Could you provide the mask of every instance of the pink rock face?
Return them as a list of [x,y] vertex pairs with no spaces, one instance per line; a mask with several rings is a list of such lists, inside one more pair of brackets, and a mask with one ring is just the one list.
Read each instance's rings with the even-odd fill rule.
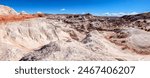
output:
[[22,21],[28,19],[42,17],[38,14],[33,14],[35,15],[29,14],[22,14],[20,15],[11,15],[3,16],[5,15],[0,15],[0,23],[4,23],[13,22]]
[[19,13],[21,14],[18,13],[13,9],[7,6],[1,5],[0,6],[0,23],[14,22],[17,21],[22,21],[26,19],[34,18],[39,17],[44,17],[44,14],[27,14]]

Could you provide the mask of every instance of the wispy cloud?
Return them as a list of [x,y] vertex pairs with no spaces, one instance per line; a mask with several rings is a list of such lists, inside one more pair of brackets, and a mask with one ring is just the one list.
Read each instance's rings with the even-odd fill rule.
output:
[[108,16],[117,16],[130,15],[134,15],[139,13],[135,12],[128,13],[122,12],[114,13],[106,12],[108,13],[104,13],[103,15]]
[[61,9],[59,10],[61,11],[65,11],[67,9],[63,8]]

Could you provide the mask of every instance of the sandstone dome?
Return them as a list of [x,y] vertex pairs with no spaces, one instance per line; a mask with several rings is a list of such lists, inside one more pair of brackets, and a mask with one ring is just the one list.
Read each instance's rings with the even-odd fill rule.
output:
[[13,9],[7,6],[1,5],[0,6],[0,15],[17,15],[18,13]]

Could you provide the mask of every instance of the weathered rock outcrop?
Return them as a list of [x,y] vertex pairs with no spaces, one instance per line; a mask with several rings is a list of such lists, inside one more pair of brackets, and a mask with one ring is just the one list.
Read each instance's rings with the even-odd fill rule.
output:
[[[146,19],[140,18],[136,20],[132,21],[128,21],[129,18],[121,17],[122,18],[116,17],[104,17],[94,16],[90,14],[76,15],[66,14],[62,15],[58,14],[57,15],[47,14],[42,14],[28,15],[33,17],[29,18],[25,18],[24,14],[20,15],[14,16],[19,18],[24,20],[15,20],[12,21],[8,20],[5,24],[1,19],[0,22],[0,60],[7,60],[34,61],[47,60],[45,61],[54,60],[60,60],[58,61],[65,60],[92,60],[98,61],[96,60],[103,61],[115,61],[138,60],[150,60],[150,34],[148,30],[145,28],[149,29],[149,18]],[[145,22],[140,24],[142,28],[140,28],[137,23],[135,22],[140,21]],[[134,17],[134,16],[128,16],[130,17]],[[13,18],[9,17],[14,20],[14,17]],[[135,17],[136,18],[136,14]]]
[[150,41],[149,43],[150,37],[150,33],[139,29],[133,28],[125,28],[127,29],[123,29],[119,31],[114,33],[113,35],[109,36],[110,41],[111,41],[116,44],[119,45],[121,45],[123,50],[127,49],[132,50],[130,51],[135,52],[139,54],[148,55],[150,54]]
[[18,13],[13,9],[7,6],[1,5],[0,6],[0,15],[17,15]]

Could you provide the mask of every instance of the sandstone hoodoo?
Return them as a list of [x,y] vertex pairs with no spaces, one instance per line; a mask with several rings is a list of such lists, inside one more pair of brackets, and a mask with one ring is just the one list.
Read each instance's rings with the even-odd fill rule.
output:
[[19,14],[14,10],[8,7],[0,5],[0,60],[21,61],[48,61],[53,60],[53,61],[57,60],[62,61],[75,60],[79,61],[80,60],[84,61],[85,60],[106,61],[110,61],[114,60],[114,61],[143,60],[150,60],[150,17],[150,13],[146,13],[134,15],[129,15],[121,17],[111,17],[95,16],[91,14],[45,14],[41,13],[33,14]]

